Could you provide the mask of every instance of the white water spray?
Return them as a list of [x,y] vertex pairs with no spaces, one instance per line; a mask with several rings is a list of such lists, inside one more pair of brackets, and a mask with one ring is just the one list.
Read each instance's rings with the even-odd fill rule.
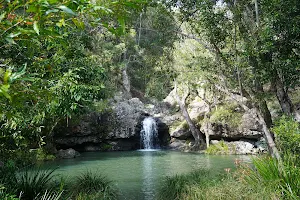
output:
[[140,133],[141,139],[141,143],[145,150],[146,149],[155,149],[157,146],[158,138],[158,134],[157,125],[155,119],[151,117],[148,117],[144,119],[142,123],[143,127]]

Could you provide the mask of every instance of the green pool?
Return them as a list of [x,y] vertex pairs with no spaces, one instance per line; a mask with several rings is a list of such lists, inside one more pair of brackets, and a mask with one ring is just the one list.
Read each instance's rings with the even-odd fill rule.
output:
[[130,152],[96,152],[82,153],[80,157],[74,159],[62,160],[45,163],[46,167],[55,167],[59,166],[57,173],[61,174],[64,176],[71,177],[88,170],[102,173],[114,181],[121,194],[120,199],[129,200],[154,200],[157,189],[160,185],[163,178],[171,175],[187,173],[193,170],[201,168],[212,169],[217,172],[220,171],[224,171],[224,168],[234,168],[234,160],[237,158],[249,163],[250,157],[244,156],[211,156],[202,154],[178,152],[176,151],[132,151]]

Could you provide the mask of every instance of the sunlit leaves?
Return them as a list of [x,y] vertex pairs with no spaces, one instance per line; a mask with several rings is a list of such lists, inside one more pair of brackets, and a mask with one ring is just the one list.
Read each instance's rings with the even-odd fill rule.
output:
[[34,21],[33,26],[34,31],[39,35],[39,31],[38,22],[36,21]]
[[76,16],[76,13],[71,10],[71,9],[64,5],[59,6],[57,7],[66,13],[68,13],[68,14]]

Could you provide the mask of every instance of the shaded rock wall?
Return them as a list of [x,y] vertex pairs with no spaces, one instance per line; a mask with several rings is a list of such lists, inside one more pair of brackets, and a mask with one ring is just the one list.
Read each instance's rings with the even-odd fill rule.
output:
[[[140,148],[140,132],[142,128],[142,122],[145,117],[155,113],[155,106],[144,105],[138,98],[124,99],[120,97],[117,97],[110,102],[110,109],[104,113],[100,113],[94,112],[80,116],[75,119],[69,119],[66,125],[66,121],[62,121],[55,130],[54,138],[54,142],[58,150],[59,149],[74,148],[75,150],[82,151],[105,151],[128,150],[135,150]],[[158,126],[158,134],[160,141],[160,146],[167,146],[170,138],[169,133],[168,126],[158,118],[155,118]]]

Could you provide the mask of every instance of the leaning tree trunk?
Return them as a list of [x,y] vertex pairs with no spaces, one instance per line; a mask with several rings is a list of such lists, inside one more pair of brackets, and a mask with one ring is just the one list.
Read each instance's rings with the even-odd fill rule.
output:
[[193,148],[196,150],[196,149],[200,149],[201,145],[205,144],[204,139],[200,131],[195,125],[191,118],[190,117],[188,112],[185,106],[185,101],[188,95],[188,94],[183,97],[181,101],[180,98],[177,92],[177,85],[175,82],[175,97],[177,102],[179,106],[183,116],[189,126],[191,132],[195,140],[195,143]]
[[256,113],[258,117],[259,122],[262,126],[264,134],[264,137],[267,143],[270,154],[274,157],[279,161],[281,161],[281,158],[278,150],[276,146],[275,142],[273,138],[273,135],[270,130],[263,116],[260,112],[258,108],[255,106]]

